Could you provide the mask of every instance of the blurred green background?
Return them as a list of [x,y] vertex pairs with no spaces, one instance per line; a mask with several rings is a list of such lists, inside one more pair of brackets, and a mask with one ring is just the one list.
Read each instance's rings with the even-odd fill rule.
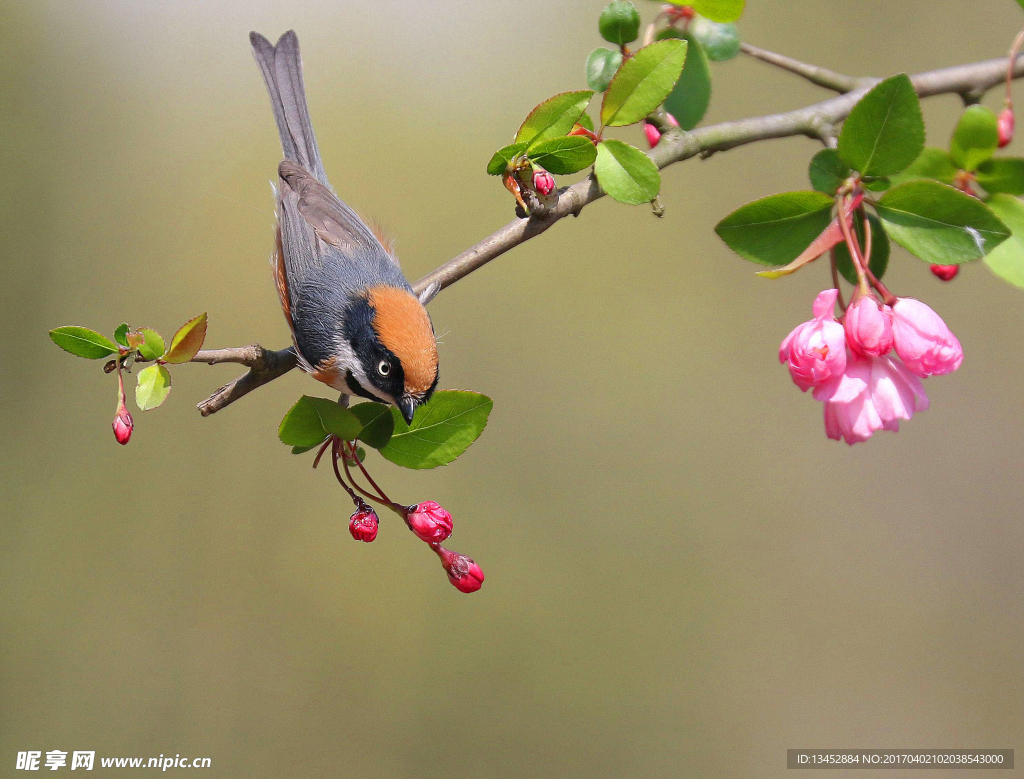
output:
[[[933,409],[855,448],[824,439],[820,405],[798,391],[776,359],[778,345],[828,283],[825,266],[770,284],[720,243],[711,227],[740,203],[778,191],[805,188],[810,139],[774,140],[670,168],[662,191],[667,217],[603,200],[444,292],[430,307],[442,341],[442,387],[482,390],[496,400],[487,432],[455,465],[414,474],[376,460],[376,472],[401,500],[438,499],[457,518],[451,546],[476,558],[488,576],[482,592],[465,597],[449,585],[437,560],[388,514],[374,545],[355,544],[346,530],[351,506],[333,479],[277,442],[276,424],[297,396],[323,389],[297,371],[206,420],[193,406],[237,372],[231,366],[177,368],[168,404],[137,417],[130,447],[113,442],[114,379],[53,347],[47,329],[77,323],[110,332],[121,320],[170,332],[188,317],[209,310],[209,347],[289,342],[268,271],[278,139],[246,34],[299,32],[312,113],[330,178],[342,197],[394,233],[407,275],[416,278],[512,219],[511,197],[483,168],[537,101],[581,86],[602,0],[499,2],[265,2],[2,0],[0,70],[2,313],[3,540],[0,557],[0,776],[12,775],[17,750],[95,750],[99,756],[209,756],[214,777],[784,776],[786,747],[1015,747],[1024,760],[1024,534],[1021,481],[1024,297],[977,264],[946,285],[900,249],[887,279],[897,293],[926,299],[958,333],[968,357],[958,374],[926,382]],[[747,41],[856,75],[912,72],[1002,55],[1024,18],[1014,1],[751,0],[739,27]],[[741,60],[717,65],[709,122],[796,108],[829,94],[760,63]],[[945,145],[962,104],[951,95],[925,101],[930,145]]]

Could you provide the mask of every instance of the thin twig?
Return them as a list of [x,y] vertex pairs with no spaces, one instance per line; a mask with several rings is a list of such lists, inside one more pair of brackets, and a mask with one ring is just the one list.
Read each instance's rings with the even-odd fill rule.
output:
[[742,52],[756,59],[780,68],[797,75],[819,86],[841,93],[847,93],[870,83],[870,79],[854,77],[839,73],[826,68],[808,64],[784,55],[742,42],[740,48]]
[[[705,156],[755,142],[802,135],[828,142],[835,137],[835,128],[878,79],[862,78],[852,91],[795,111],[720,123],[685,133],[676,128],[666,133],[649,155],[660,169],[699,155]],[[578,215],[585,206],[605,195],[593,175],[560,191],[557,202],[551,207],[535,210],[529,219],[516,219],[411,285],[417,294],[434,284],[441,291],[513,248],[541,234],[565,217]],[[270,351],[257,346],[200,352],[195,362],[239,362],[251,366],[248,373],[223,387],[198,406],[204,417],[219,410],[256,388],[277,378],[296,366],[296,358],[293,349]],[[911,79],[917,93],[922,98],[943,94],[966,94],[983,93],[1003,81],[1008,69],[1008,57],[915,74]],[[1013,78],[1024,76],[1024,57],[1018,57],[1012,70]],[[242,354],[247,359],[228,359],[246,350],[258,350]]]

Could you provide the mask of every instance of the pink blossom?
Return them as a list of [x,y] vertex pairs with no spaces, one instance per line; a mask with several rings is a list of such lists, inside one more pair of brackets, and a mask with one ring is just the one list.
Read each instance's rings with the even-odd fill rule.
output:
[[412,531],[422,540],[428,543],[437,543],[445,540],[450,536],[453,528],[453,523],[451,515],[435,501],[424,501],[412,507],[406,517],[407,523]]
[[998,144],[999,148],[1005,148],[1012,140],[1014,135],[1015,119],[1013,109],[1008,106],[1000,112],[997,120],[998,136]]
[[844,371],[847,360],[844,327],[835,321],[833,313],[838,290],[830,289],[819,294],[814,302],[813,311],[815,318],[799,325],[787,336],[780,346],[779,361],[787,364],[793,381],[802,391],[821,386]]
[[963,350],[958,340],[938,314],[921,301],[911,298],[899,298],[892,307],[893,332],[894,344],[897,353],[911,371],[921,377],[946,374],[958,369],[963,361]]
[[845,318],[845,331],[848,344],[853,351],[859,354],[880,356],[888,353],[893,348],[893,336],[891,314],[888,306],[881,306],[873,297],[865,295],[857,299],[848,307]]
[[824,401],[824,420],[827,437],[837,440],[845,439],[849,445],[869,439],[876,430],[899,431],[899,420],[909,420],[915,412],[927,410],[929,402],[919,378],[897,359],[889,356],[861,356],[850,352],[844,373],[825,386],[815,390],[815,398]]

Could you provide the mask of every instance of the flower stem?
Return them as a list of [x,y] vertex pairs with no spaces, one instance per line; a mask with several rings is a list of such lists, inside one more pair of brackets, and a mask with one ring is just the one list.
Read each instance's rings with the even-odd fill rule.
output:
[[320,448],[314,460],[313,464],[313,468],[316,469],[320,461],[322,456],[326,450],[332,443],[333,439],[329,437],[323,444]]
[[331,439],[332,447],[332,458],[334,471],[338,481],[352,499],[354,503],[358,508],[363,502],[361,499],[346,482],[341,473],[338,467],[338,459],[341,452],[340,446],[341,440],[333,435]]
[[[863,269],[872,286],[877,290],[886,305],[892,306],[897,299],[879,279],[874,274],[871,270],[868,262],[863,262]],[[866,253],[867,257],[871,257],[872,245],[872,234],[865,210],[861,207],[858,214],[861,218],[865,237]]]
[[860,254],[859,245],[855,237],[852,233],[852,215],[848,209],[849,203],[845,196],[840,203],[840,226],[858,277],[858,295],[870,295],[870,289],[865,272],[866,264]]
[[371,486],[381,497],[384,501],[393,506],[399,504],[394,504],[382,489],[381,489],[370,475],[363,464],[358,457],[355,443],[353,442],[350,450],[352,454],[352,458],[356,463],[358,467]]
[[355,458],[342,454],[342,464],[346,475],[351,483],[360,493],[374,501],[385,505],[387,502],[386,498],[379,495],[373,495],[359,485],[355,479],[350,469],[349,460]]
[[845,313],[847,306],[845,302],[840,283],[839,276],[834,249],[830,251],[831,271],[834,287],[837,291],[838,295],[837,299],[841,310]]

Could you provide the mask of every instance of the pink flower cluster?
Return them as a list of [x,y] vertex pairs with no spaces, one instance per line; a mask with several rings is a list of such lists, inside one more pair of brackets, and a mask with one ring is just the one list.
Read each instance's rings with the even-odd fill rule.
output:
[[963,352],[959,342],[940,317],[927,305],[913,298],[896,298],[891,306],[879,303],[872,295],[856,295],[840,323],[833,314],[839,291],[831,289],[818,294],[813,306],[814,318],[796,327],[780,345],[779,361],[787,364],[794,383],[804,391],[813,390],[813,396],[824,403],[824,418],[827,437],[851,444],[866,440],[879,430],[899,431],[899,420],[909,420],[915,412],[927,410],[929,402],[920,379],[955,371],[962,364]]

